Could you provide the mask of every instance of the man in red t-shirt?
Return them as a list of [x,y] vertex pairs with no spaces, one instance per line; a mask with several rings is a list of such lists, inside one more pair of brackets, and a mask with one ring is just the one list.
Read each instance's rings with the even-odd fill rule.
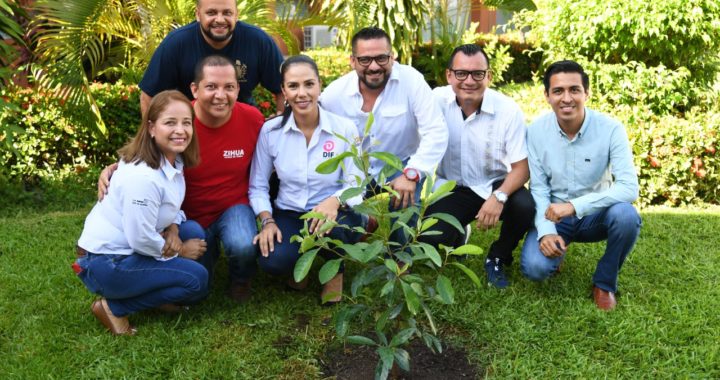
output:
[[[166,232],[166,240],[176,239],[179,234],[180,240],[203,239],[207,242],[207,252],[196,259],[206,267],[212,280],[213,269],[220,252],[219,245],[221,242],[228,261],[230,283],[229,296],[239,302],[244,301],[250,296],[250,281],[256,270],[256,248],[251,242],[257,231],[255,216],[248,199],[249,171],[258,136],[264,121],[262,114],[254,107],[237,102],[239,87],[234,65],[226,58],[221,56],[209,56],[198,64],[191,88],[194,98],[195,134],[199,141],[201,161],[197,167],[185,168],[186,194],[182,208],[188,219],[177,228],[169,228]],[[110,173],[103,172],[100,183],[106,183]],[[101,195],[106,190],[99,186]]]

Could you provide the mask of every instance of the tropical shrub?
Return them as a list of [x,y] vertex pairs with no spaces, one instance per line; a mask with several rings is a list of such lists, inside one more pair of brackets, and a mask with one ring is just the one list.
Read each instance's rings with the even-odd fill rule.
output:
[[310,57],[317,63],[321,79],[323,86],[327,86],[333,81],[343,75],[351,71],[350,60],[351,52],[352,51],[334,47],[328,47],[326,48],[307,50],[301,53]]
[[646,0],[630,2],[619,0],[602,1],[586,0],[571,2],[548,0],[535,12],[521,13],[518,23],[532,26],[530,34],[540,42],[547,62],[563,59],[575,59],[586,65],[595,75],[594,85],[601,95],[616,105],[644,103],[657,113],[682,113],[696,106],[703,107],[718,100],[718,93],[714,86],[720,66],[720,3],[713,0],[672,0],[661,2]]
[[55,178],[87,170],[90,165],[104,165],[116,160],[116,151],[135,133],[140,122],[139,93],[136,86],[129,86],[121,83],[111,84],[92,83],[89,88],[106,122],[108,132],[106,136],[99,134],[96,128],[89,127],[77,122],[79,116],[64,108],[64,100],[49,96],[46,92],[12,87],[0,90],[0,95],[9,102],[17,105],[20,111],[6,116],[7,122],[21,127],[22,133],[12,132],[2,138],[12,138],[12,150],[0,150],[0,162],[5,173],[11,178],[19,178],[28,183],[37,182],[39,178]]
[[635,164],[639,174],[640,192],[640,204],[662,204],[674,206],[683,205],[700,201],[716,204],[720,202],[720,138],[720,114],[718,110],[707,112],[696,109],[686,113],[683,118],[670,115],[656,116],[650,108],[624,106],[613,108],[612,113],[625,123],[633,149]]

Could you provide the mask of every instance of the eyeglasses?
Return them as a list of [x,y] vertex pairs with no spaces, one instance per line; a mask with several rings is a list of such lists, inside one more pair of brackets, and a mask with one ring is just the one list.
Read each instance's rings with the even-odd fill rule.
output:
[[392,56],[388,54],[383,54],[372,57],[370,56],[355,56],[355,60],[362,66],[369,66],[373,60],[379,65],[383,65],[387,64]]
[[462,70],[457,70],[449,69],[454,75],[456,79],[460,81],[464,81],[470,74],[473,80],[480,81],[484,80],[489,70],[476,70],[472,71]]

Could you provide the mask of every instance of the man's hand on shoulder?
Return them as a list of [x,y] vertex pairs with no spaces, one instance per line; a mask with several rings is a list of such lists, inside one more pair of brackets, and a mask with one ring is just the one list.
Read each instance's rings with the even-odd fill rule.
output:
[[575,215],[575,209],[571,202],[567,202],[565,203],[555,203],[550,205],[547,209],[545,213],[545,218],[555,223],[559,223],[562,218],[569,216]]
[[118,163],[114,163],[104,168],[100,175],[97,186],[98,186],[98,201],[103,201],[104,197],[108,192],[110,181],[112,174],[116,171],[118,167]]

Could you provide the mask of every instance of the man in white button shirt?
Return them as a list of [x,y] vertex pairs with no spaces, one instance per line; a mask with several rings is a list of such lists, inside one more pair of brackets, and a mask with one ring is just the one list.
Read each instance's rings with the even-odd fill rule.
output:
[[[490,246],[485,266],[489,284],[502,289],[509,285],[503,267],[513,262],[512,252],[533,223],[535,208],[532,196],[524,186],[529,177],[527,154],[525,142],[526,127],[521,109],[512,99],[488,88],[491,78],[489,59],[481,48],[473,44],[458,46],[451,55],[446,73],[449,86],[435,88],[433,92],[447,122],[449,133],[448,148],[438,168],[436,186],[450,180],[457,181],[453,193],[430,206],[426,214],[447,213],[456,217],[463,226],[476,219],[476,227],[485,230],[494,227],[503,220],[499,238]],[[464,234],[442,220],[431,228],[443,234],[422,237],[424,241],[436,245],[458,246],[463,244]]]
[[[398,193],[398,197],[391,199],[390,210],[400,209],[419,202],[421,189],[425,177],[433,172],[445,151],[447,144],[447,129],[442,115],[422,74],[410,66],[400,64],[394,61],[391,42],[386,32],[376,27],[369,27],[361,30],[353,36],[350,61],[353,71],[339,78],[328,86],[321,96],[320,101],[324,108],[331,112],[351,119],[355,124],[361,137],[365,137],[364,148],[371,152],[389,152],[399,157],[405,165],[404,170],[388,177],[389,185]],[[373,158],[370,162],[371,166],[370,174],[377,176],[383,168],[384,162]],[[366,123],[372,112],[374,121],[368,136],[363,136]],[[401,236],[396,236],[393,241],[405,241]]]

